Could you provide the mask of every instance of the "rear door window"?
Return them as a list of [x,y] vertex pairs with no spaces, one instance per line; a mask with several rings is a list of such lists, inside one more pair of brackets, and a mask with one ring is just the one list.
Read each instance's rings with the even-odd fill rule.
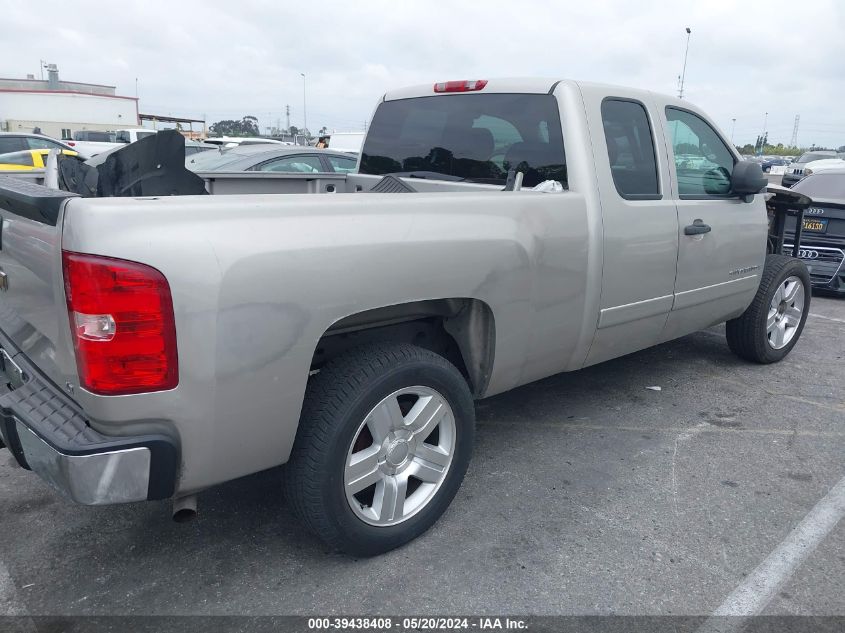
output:
[[259,171],[280,172],[303,173],[315,173],[324,171],[322,164],[318,155],[297,155],[293,156],[288,156],[268,161],[257,166],[252,170]]
[[357,164],[357,158],[328,155],[326,158],[334,171],[340,173],[348,173],[354,171]]
[[383,102],[378,108],[369,129],[362,152],[359,173],[379,175],[387,174],[414,175],[429,178],[505,185],[509,169],[522,172],[524,186],[533,186],[544,180],[556,180],[567,186],[566,164],[559,112],[555,96],[543,94],[457,94],[406,99]]
[[46,139],[35,137],[26,138],[29,149],[65,149],[64,146],[57,142]]
[[644,105],[635,101],[619,99],[605,99],[601,107],[603,124],[609,161],[614,184],[620,196],[627,199],[661,199],[654,144],[650,123]]
[[14,165],[34,167],[33,156],[32,151],[20,151],[18,152],[0,154],[0,164]]
[[8,136],[4,136],[0,135],[0,154],[5,154],[26,149],[26,144],[24,139],[20,137]]

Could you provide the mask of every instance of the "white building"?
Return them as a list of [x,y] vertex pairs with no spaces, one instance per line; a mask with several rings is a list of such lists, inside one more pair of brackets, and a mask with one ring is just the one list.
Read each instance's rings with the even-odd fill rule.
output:
[[55,65],[49,65],[47,80],[37,80],[30,76],[26,79],[10,79],[0,78],[0,131],[29,133],[38,128],[41,133],[59,139],[71,139],[73,132],[81,130],[111,130],[139,126],[138,98],[115,95],[115,86],[109,86],[60,80]]

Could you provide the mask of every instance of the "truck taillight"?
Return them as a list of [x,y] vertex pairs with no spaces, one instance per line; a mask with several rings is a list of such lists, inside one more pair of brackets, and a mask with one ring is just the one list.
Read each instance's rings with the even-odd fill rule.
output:
[[80,383],[87,390],[100,395],[123,395],[172,389],[178,384],[178,362],[174,316],[169,285],[165,277],[157,269],[138,263],[119,259],[62,251],[65,291]]
[[460,81],[452,81],[442,82],[434,84],[434,93],[461,92],[476,91],[481,90],[488,84],[487,80],[462,80]]

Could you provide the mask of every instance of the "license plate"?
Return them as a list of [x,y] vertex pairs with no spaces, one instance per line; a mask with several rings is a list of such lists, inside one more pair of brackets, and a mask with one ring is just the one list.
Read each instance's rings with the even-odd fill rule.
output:
[[803,230],[808,232],[825,233],[827,229],[828,223],[828,218],[820,219],[812,218],[814,219],[803,219]]

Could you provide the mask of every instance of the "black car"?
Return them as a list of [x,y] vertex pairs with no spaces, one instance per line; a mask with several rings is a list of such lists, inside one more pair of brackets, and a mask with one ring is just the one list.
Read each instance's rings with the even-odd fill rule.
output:
[[[817,172],[805,177],[793,186],[793,190],[809,196],[813,201],[812,207],[805,210],[799,255],[810,271],[812,284],[815,289],[829,291],[845,296],[845,168],[836,168]],[[787,219],[785,238],[784,254],[791,254],[794,237],[796,219],[791,217]]]

